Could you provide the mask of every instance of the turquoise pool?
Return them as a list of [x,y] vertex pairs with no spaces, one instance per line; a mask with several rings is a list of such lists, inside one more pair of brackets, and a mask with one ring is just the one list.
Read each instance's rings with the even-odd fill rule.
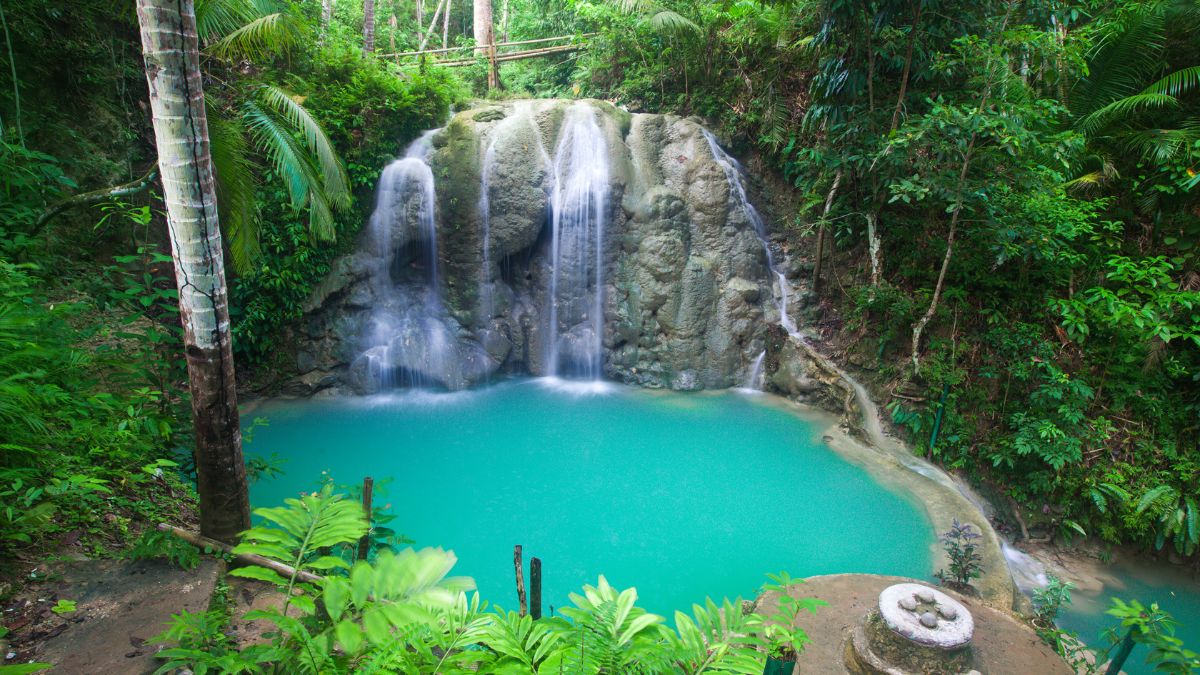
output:
[[359,483],[365,475],[388,482],[382,500],[396,516],[395,528],[420,546],[444,546],[460,558],[455,573],[474,577],[484,598],[508,608],[516,607],[512,554],[515,543],[543,561],[545,603],[560,607],[569,594],[604,574],[615,587],[637,586],[642,607],[667,616],[707,597],[752,597],[768,573],[785,570],[797,577],[839,572],[885,573],[929,579],[935,534],[920,504],[879,484],[862,468],[843,460],[822,442],[825,418],[807,417],[775,398],[734,392],[686,394],[544,380],[515,380],[464,393],[407,392],[373,397],[264,402],[244,417],[266,417],[270,425],[255,429],[248,453],[286,456],[285,475],[252,486],[254,505],[272,505],[316,485],[325,471],[341,484]]

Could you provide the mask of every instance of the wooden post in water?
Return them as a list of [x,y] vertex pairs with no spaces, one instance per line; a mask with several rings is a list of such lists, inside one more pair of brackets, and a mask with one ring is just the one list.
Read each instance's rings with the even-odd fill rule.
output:
[[358,560],[366,560],[369,553],[372,523],[373,525],[372,512],[373,482],[373,478],[369,476],[364,478],[362,501],[368,529],[359,541],[358,552]]
[[527,612],[526,594],[524,585],[523,570],[522,546],[517,544],[514,548],[514,561],[517,591],[519,606],[519,615],[523,617]]
[[532,556],[530,566],[530,614],[534,620],[540,619],[542,615],[541,607],[542,601],[542,578],[541,559]]

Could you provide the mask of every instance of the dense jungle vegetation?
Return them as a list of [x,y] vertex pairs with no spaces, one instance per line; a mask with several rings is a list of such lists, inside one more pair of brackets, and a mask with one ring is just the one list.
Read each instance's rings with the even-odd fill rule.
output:
[[[792,208],[773,215],[790,254],[813,263],[809,317],[829,351],[865,373],[916,451],[967,475],[1007,506],[1021,535],[1065,541],[1087,536],[1195,565],[1200,561],[1200,7],[1196,0],[721,0],[494,0],[497,42],[575,35],[583,48],[504,63],[490,88],[488,59],[474,55],[473,6],[464,0],[196,0],[200,62],[226,258],[234,354],[243,387],[269,387],[282,364],[278,340],[335,257],[352,247],[370,209],[379,169],[407,143],[473,97],[596,97],[636,110],[699,116],[773,181],[755,187]],[[67,544],[99,556],[162,540],[151,524],[196,517],[191,402],[135,6],[101,0],[2,0],[0,119],[0,557],[13,570]],[[636,645],[653,622],[631,612],[632,600],[604,585],[580,598],[580,622],[541,630],[505,614],[487,643],[529,671],[597,620],[620,645]],[[338,601],[354,619],[336,624],[339,645],[361,645],[385,629],[353,572]],[[713,605],[666,637],[684,655],[717,629]],[[422,560],[429,572],[398,592],[397,607],[440,586],[446,560]],[[177,626],[173,638],[213,651],[201,626]],[[466,50],[416,58],[391,54],[444,46]],[[296,622],[283,628],[297,640],[330,640],[328,631],[315,638]],[[247,445],[249,475],[273,469]],[[296,550],[266,533],[259,544],[281,544],[280,559],[295,558]],[[441,617],[471,614],[439,595]],[[326,547],[353,542],[361,532],[332,534]],[[438,65],[454,57],[476,61],[462,68]],[[633,661],[645,654],[620,650],[612,659]],[[273,663],[278,653],[235,656]],[[751,646],[734,642],[731,660]]]

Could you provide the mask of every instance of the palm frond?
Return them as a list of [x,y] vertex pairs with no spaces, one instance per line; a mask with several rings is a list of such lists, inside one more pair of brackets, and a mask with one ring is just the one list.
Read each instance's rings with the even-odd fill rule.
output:
[[320,125],[296,99],[280,88],[268,85],[259,89],[259,97],[263,104],[283,115],[290,125],[303,134],[308,152],[316,157],[323,180],[323,190],[331,206],[338,210],[347,210],[351,205],[351,195],[349,189],[349,178],[329,139]]
[[1089,73],[1076,86],[1071,98],[1073,111],[1080,116],[1084,116],[1102,108],[1110,103],[1139,91],[1144,83],[1161,65],[1166,44],[1167,12],[1164,2],[1131,3],[1114,14],[1114,18],[1103,28],[1089,58]]
[[334,237],[334,222],[331,208],[322,188],[323,182],[316,165],[303,146],[283,124],[254,100],[247,100],[242,107],[242,118],[260,152],[266,156],[287,186],[292,207],[298,210],[306,206],[310,208],[310,231],[317,238],[331,241]]
[[255,201],[256,177],[256,166],[251,157],[251,151],[241,120],[225,118],[210,108],[208,119],[212,162],[215,173],[219,218],[227,237],[234,267],[240,273],[247,273],[261,253],[258,226],[258,209]]
[[1200,132],[1190,129],[1142,129],[1123,135],[1123,141],[1127,151],[1159,164],[1164,164],[1176,158],[1190,153],[1196,141],[1200,139]]
[[1075,125],[1078,130],[1090,136],[1096,134],[1108,125],[1116,121],[1149,109],[1174,107],[1178,105],[1178,100],[1173,96],[1155,93],[1139,93],[1113,101],[1078,120]]
[[1142,93],[1154,93],[1177,97],[1185,94],[1200,87],[1200,66],[1194,66],[1178,70],[1157,81],[1144,89]]
[[195,5],[195,13],[197,24],[197,32],[202,42],[210,42],[230,33],[254,19],[256,13],[253,6],[246,0],[196,0]]
[[653,14],[647,19],[647,23],[656,30],[662,33],[676,35],[689,34],[698,34],[702,31],[699,26],[691,20],[679,13],[670,10],[662,9]]
[[628,15],[641,16],[646,23],[660,33],[672,35],[698,34],[702,31],[695,22],[678,12],[669,9],[651,0],[613,0],[613,5],[621,12]]
[[208,48],[210,52],[224,58],[240,58],[255,60],[285,53],[301,42],[304,34],[304,27],[293,14],[286,12],[277,12],[254,17],[231,31],[225,33]]

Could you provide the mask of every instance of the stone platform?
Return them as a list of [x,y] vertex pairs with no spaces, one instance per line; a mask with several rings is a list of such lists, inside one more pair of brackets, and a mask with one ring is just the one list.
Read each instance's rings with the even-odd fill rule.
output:
[[[877,609],[881,592],[890,585],[915,581],[900,577],[854,574],[815,576],[797,588],[796,597],[813,597],[829,602],[828,606],[820,607],[814,616],[804,612],[797,620],[797,625],[804,628],[812,641],[800,658],[795,672],[831,674],[853,673],[845,664],[845,650],[855,628],[867,613]],[[1073,675],[1074,671],[1038,637],[1030,627],[1011,614],[988,606],[978,600],[941,588],[940,590],[969,610],[974,622],[972,644],[976,669],[985,675]],[[778,594],[768,593],[758,599],[759,611],[769,615],[778,609]]]

